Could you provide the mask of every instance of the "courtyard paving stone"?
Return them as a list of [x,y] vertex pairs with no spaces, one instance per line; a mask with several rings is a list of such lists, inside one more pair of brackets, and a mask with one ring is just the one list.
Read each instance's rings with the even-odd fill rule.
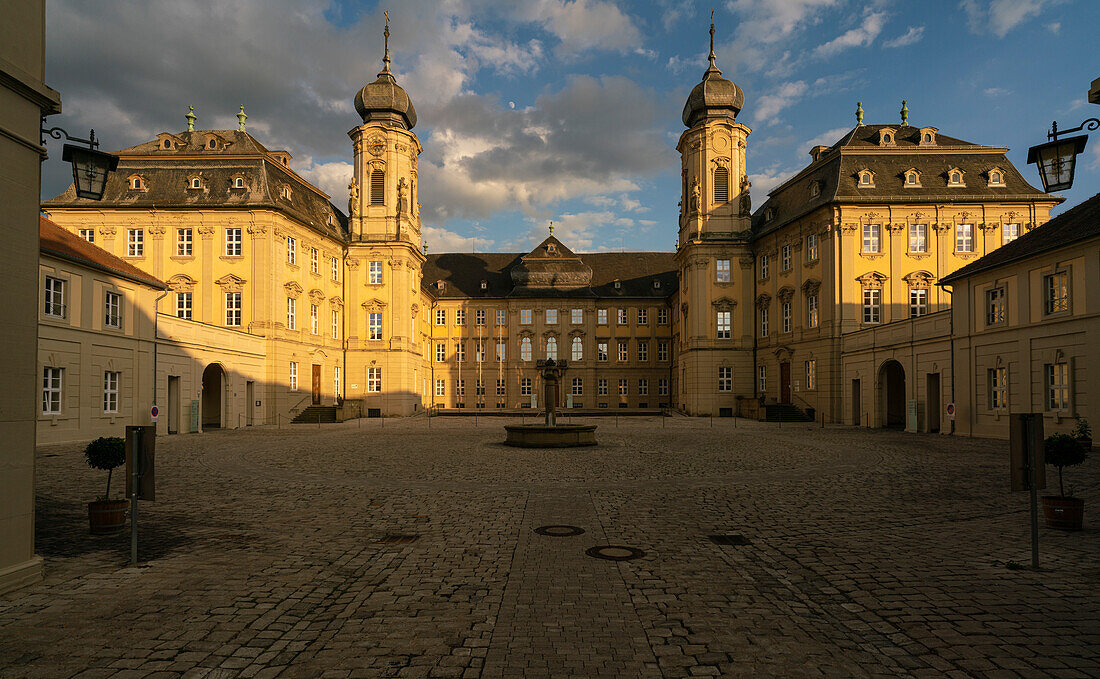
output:
[[[1007,444],[1003,442],[850,428],[681,418],[597,418],[599,448],[547,450],[504,447],[503,419],[442,417],[253,429],[162,438],[157,441],[157,502],[140,505],[142,564],[129,567],[129,535],[89,536],[84,503],[102,493],[103,474],[85,467],[79,446],[46,446],[37,453],[37,548],[48,564],[44,582],[0,597],[0,677],[258,677],[1001,677],[1100,676],[1100,533],[1088,519],[1081,533],[1041,530],[1042,572],[1008,569],[1009,562],[1029,564],[1027,495],[1008,492]],[[1100,466],[1095,457],[1068,475],[1089,507],[1100,497]],[[585,549],[607,544],[637,547],[646,555],[626,562],[590,558]],[[580,526],[586,533],[567,537],[538,535],[535,527],[559,524]],[[717,545],[706,536],[737,533],[749,539],[748,545]],[[387,535],[415,535],[412,542],[385,542]]]

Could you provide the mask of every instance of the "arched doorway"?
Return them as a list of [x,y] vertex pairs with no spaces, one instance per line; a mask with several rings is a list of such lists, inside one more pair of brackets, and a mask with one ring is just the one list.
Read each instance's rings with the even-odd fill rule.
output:
[[905,373],[901,364],[895,360],[888,360],[881,366],[879,373],[879,382],[881,415],[880,421],[882,427],[905,427],[906,403]]
[[222,396],[224,388],[225,373],[219,364],[210,364],[205,369],[202,378],[202,390],[201,417],[203,429],[213,429],[222,427]]

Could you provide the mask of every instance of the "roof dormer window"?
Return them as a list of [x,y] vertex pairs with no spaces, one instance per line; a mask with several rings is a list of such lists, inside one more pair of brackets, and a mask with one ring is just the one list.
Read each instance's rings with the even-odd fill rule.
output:
[[661,284],[660,280],[655,280],[654,279],[653,284],[654,289],[660,289],[661,285]]
[[131,190],[145,190],[145,185],[144,181],[142,177],[138,175],[133,175],[128,178],[128,188]]
[[869,170],[865,169],[858,172],[858,184],[860,188],[875,188],[874,177],[874,173]]
[[188,179],[187,186],[189,190],[200,190],[203,188],[202,181],[201,177],[197,176],[193,176]]
[[992,187],[1001,187],[1005,186],[1005,181],[1004,172],[999,168],[993,168],[988,173],[988,185]]
[[920,128],[920,137],[919,146],[931,146],[936,144],[936,135],[937,129],[933,127]]
[[444,291],[445,287],[445,281],[441,280],[437,280],[436,284],[437,290],[442,291]]
[[172,148],[172,144],[171,140],[167,139],[164,139],[162,144],[163,148],[167,149],[171,149]]
[[820,195],[821,191],[821,183],[818,179],[810,183],[809,193],[811,197],[816,197]]
[[907,188],[920,188],[921,186],[920,173],[915,169],[909,169],[904,174],[904,186]]
[[548,253],[553,254],[557,253],[556,252],[556,248],[555,244],[551,243],[547,245],[547,249]]
[[208,147],[212,149],[216,148],[217,144],[215,139],[211,138],[208,142]]
[[619,290],[621,289],[621,281],[617,279],[614,282],[614,289]]
[[234,188],[244,188],[244,179],[238,176],[234,178]]
[[958,168],[953,168],[948,171],[948,186],[953,187],[965,187],[964,172]]
[[291,190],[289,186],[284,185],[280,189],[280,196],[282,199],[289,200],[291,199]]
[[480,283],[480,289],[483,291],[487,290],[487,281],[483,279]]
[[775,217],[775,208],[769,207],[765,212],[765,222],[771,222]]
[[879,130],[879,146],[896,146],[896,131],[892,128],[883,128]]

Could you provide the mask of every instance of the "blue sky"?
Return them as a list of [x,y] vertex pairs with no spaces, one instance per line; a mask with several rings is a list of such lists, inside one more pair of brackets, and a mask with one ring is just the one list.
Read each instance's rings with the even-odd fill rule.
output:
[[[345,206],[351,154],[347,132],[359,122],[351,98],[381,67],[383,10],[390,10],[393,69],[417,107],[423,228],[431,251],[524,251],[543,238],[550,219],[564,242],[578,250],[672,250],[675,238],[680,169],[674,146],[682,130],[682,104],[705,68],[711,5],[688,1],[532,0],[523,3],[458,0],[387,3],[317,0],[130,0],[107,3],[84,0],[47,1],[47,81],[62,93],[64,113],[49,120],[78,135],[93,126],[108,151],[147,141],[158,132],[183,130],[188,105],[194,105],[201,129],[233,129],[238,105],[246,106],[249,130],[266,146],[291,151],[295,168]],[[898,123],[902,99],[907,99],[911,123],[977,143],[1010,147],[1009,158],[1038,187],[1036,168],[1026,165],[1027,147],[1043,142],[1052,120],[1068,128],[1100,113],[1086,98],[1090,82],[1100,75],[1094,42],[1100,4],[1091,0],[953,0],[918,2],[826,0],[730,0],[714,4],[718,66],[746,92],[739,120],[749,126],[748,165],[756,207],[773,187],[805,165],[812,145],[833,143],[854,124],[855,103],[862,100],[866,123]],[[1100,192],[1100,132],[1092,134],[1063,209]],[[44,164],[44,198],[61,193],[71,178],[53,141],[50,161]]]

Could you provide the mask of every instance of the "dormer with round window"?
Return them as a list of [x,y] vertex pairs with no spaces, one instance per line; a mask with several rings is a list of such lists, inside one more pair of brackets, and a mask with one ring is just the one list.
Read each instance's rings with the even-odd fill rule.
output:
[[858,188],[875,188],[874,173],[868,169],[862,169],[857,174],[857,184]]
[[1005,178],[1005,173],[1000,167],[994,167],[987,172],[988,187],[1006,187]]
[[140,175],[134,174],[127,177],[127,186],[130,191],[147,191],[147,185],[145,179]]
[[965,173],[960,168],[954,167],[947,171],[948,187],[953,187],[962,188],[966,186],[965,181]]
[[879,135],[878,144],[879,146],[888,147],[892,147],[896,146],[896,130],[892,128],[887,127],[879,129],[878,133]]
[[920,129],[919,146],[936,146],[936,138],[937,128],[933,127],[925,127]]
[[914,168],[910,168],[903,173],[903,188],[921,188],[920,172]]
[[158,151],[173,151],[184,145],[182,141],[169,133],[159,133],[157,137],[156,147]]
[[244,174],[240,173],[235,173],[230,178],[230,185],[229,187],[231,191],[239,191],[247,189],[248,183]]
[[290,201],[292,197],[292,191],[289,186],[284,184],[280,186],[278,193],[279,197],[284,200]]

